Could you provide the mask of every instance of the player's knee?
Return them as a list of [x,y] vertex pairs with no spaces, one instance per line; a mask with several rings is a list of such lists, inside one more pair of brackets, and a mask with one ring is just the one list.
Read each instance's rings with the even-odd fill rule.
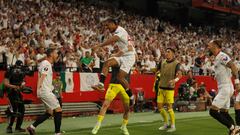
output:
[[167,104],[167,110],[169,110],[173,109],[172,106],[172,104]]
[[130,111],[129,107],[125,107],[124,110],[124,114],[130,113],[128,112]]
[[46,113],[51,115],[52,117],[53,115],[53,111],[51,110],[47,110]]
[[160,103],[158,103],[158,106],[159,112],[162,108],[163,110],[163,105]]
[[165,109],[162,107],[158,107],[159,112],[160,112]]
[[53,111],[58,112],[62,112],[62,111],[61,107],[57,108]]
[[228,113],[228,110],[226,109],[220,109],[220,112],[223,113]]
[[168,108],[168,112],[174,112],[172,108]]
[[104,103],[102,106],[102,108],[106,109],[111,105],[108,103]]
[[105,67],[110,67],[111,65],[111,61],[109,60],[107,61],[105,61],[104,66]]
[[164,108],[158,108],[158,109],[160,113],[164,111]]

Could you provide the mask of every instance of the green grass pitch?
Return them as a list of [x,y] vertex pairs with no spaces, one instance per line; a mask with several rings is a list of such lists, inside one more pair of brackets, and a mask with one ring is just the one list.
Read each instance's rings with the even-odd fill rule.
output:
[[[227,129],[215,120],[209,116],[207,110],[206,112],[184,113],[176,113],[176,123],[177,131],[173,133],[168,133],[164,131],[159,131],[158,129],[163,123],[161,120],[160,114],[150,112],[142,113],[132,113],[129,122],[128,128],[131,135],[227,135],[228,133]],[[96,115],[91,117],[77,117],[63,118],[62,125],[62,131],[65,131],[64,135],[91,135],[91,130],[94,125],[96,121]],[[120,129],[121,119],[121,114],[114,115],[107,115],[105,118],[101,128],[98,133],[98,135],[121,135]],[[53,130],[54,132],[54,124],[53,120],[49,119],[38,127],[36,131],[38,135],[54,135]],[[7,125],[8,124],[4,123],[0,125],[0,135],[8,135],[4,132]],[[24,122],[23,127],[26,127],[33,122]],[[28,133],[13,133],[13,135],[25,135]]]

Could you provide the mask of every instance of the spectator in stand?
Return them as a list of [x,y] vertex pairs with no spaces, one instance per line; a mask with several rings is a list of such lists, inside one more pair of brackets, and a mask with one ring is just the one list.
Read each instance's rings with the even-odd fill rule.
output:
[[39,47],[38,50],[38,54],[36,56],[37,63],[40,63],[41,62],[46,58],[45,49],[44,47]]
[[76,53],[74,53],[73,49],[68,49],[66,52],[65,57],[64,55],[63,62],[65,63],[66,69],[65,71],[69,72],[73,72],[78,71],[79,60],[80,58],[78,57]]
[[51,35],[46,35],[46,40],[45,38],[44,43],[45,47],[44,45],[45,48],[49,48],[50,44],[54,43],[53,42],[50,36]]
[[181,57],[180,64],[180,68],[184,75],[185,74],[186,75],[191,69],[191,68],[187,59],[188,58],[185,58]]
[[4,44],[0,43],[0,68],[2,69],[6,68],[6,46]]
[[93,70],[92,71],[94,64],[94,60],[92,56],[91,56],[89,51],[86,51],[85,56],[86,57],[83,57],[80,61],[81,68],[83,72],[92,72]]
[[100,59],[97,55],[96,52],[93,56],[94,60],[93,72],[96,73],[100,73],[101,72],[100,67]]
[[131,74],[136,75],[137,74],[141,74],[140,67],[139,65],[135,64],[136,65],[132,68],[131,73]]
[[149,73],[150,71],[150,64],[151,64],[148,56],[145,56],[142,61],[141,64],[143,73]]
[[64,60],[66,59],[64,59],[66,54],[66,51],[62,46],[59,50],[58,55],[59,53],[58,59],[59,60],[55,63],[54,68],[56,72],[58,72],[65,71],[66,65]]
[[[127,14],[121,10],[118,12],[113,12],[109,9],[106,9],[99,6],[91,6],[81,1],[77,3],[57,1],[48,1],[44,0],[39,2],[35,1],[29,2],[29,0],[21,1],[11,1],[3,0],[0,5],[0,46],[5,46],[7,63],[10,64],[13,56],[19,59],[19,52],[18,48],[24,48],[20,54],[22,60],[27,61],[31,59],[26,48],[33,47],[37,55],[40,53],[35,48],[43,47],[47,47],[51,44],[57,44],[58,46],[63,48],[60,54],[60,62],[54,65],[61,67],[62,68],[53,67],[58,70],[65,70],[63,60],[69,48],[78,53],[79,57],[84,57],[86,51],[92,52],[89,48],[100,40],[101,41],[108,39],[109,33],[99,28],[96,24],[99,24],[99,18],[104,18],[108,16],[117,16],[121,15],[121,19],[119,21],[119,25],[125,26],[132,38],[135,44],[137,54],[139,58],[137,62],[145,61],[145,56],[148,56],[156,58],[155,62],[158,63],[158,59],[163,59],[163,54],[168,45],[175,46],[177,45],[178,49],[177,59],[181,60],[181,57],[184,57],[185,66],[187,70],[194,65],[199,67],[204,68],[204,74],[208,73],[209,61],[204,57],[200,59],[196,57],[199,56],[203,53],[204,47],[203,48],[204,42],[214,38],[222,38],[226,39],[223,43],[223,47],[226,52],[230,52],[234,58],[239,57],[240,47],[240,34],[239,29],[234,29],[225,27],[215,28],[211,26],[202,26],[198,27],[191,24],[185,27],[181,27],[152,17],[146,17],[134,14]],[[109,48],[100,59],[102,61],[111,55],[111,48]],[[146,69],[147,64],[143,64],[141,70],[147,71],[149,72],[151,68]],[[198,65],[200,61],[202,65]],[[14,51],[9,48],[14,48]],[[232,2],[237,3],[237,1],[233,1]]]
[[26,55],[26,65],[30,67],[28,68],[34,71],[36,70],[37,63],[36,59],[36,55],[34,54],[36,54],[34,49],[33,48],[29,48]]
[[198,57],[195,59],[195,63],[193,69],[194,74],[197,75],[203,75],[203,68],[202,70],[203,61],[204,53],[202,52],[200,52]]
[[78,63],[77,65],[78,60],[76,56],[73,55],[75,54],[70,54],[68,58],[67,56],[66,63],[66,71],[69,72],[76,72],[78,69]]
[[239,56],[237,57],[236,57],[234,62],[239,70],[240,68],[240,56]]
[[156,68],[156,62],[153,55],[150,55],[149,64],[150,72],[153,72]]
[[10,66],[14,65],[14,62],[15,64],[17,60],[16,55],[16,49],[12,44],[11,47],[10,45],[8,49],[7,47],[6,53],[7,65]]
[[21,62],[25,65],[26,64],[25,61],[25,48],[23,48],[27,46],[21,47],[21,45],[18,49],[16,56],[17,56],[17,60],[23,61]]
[[203,70],[204,75],[208,75],[212,76],[214,72],[214,62],[213,64],[214,57],[212,56],[207,58],[206,58],[202,68]]
[[38,42],[35,37],[35,31],[33,31],[30,35],[29,33],[28,39],[29,37],[29,42],[28,43],[31,47],[35,48],[39,47]]

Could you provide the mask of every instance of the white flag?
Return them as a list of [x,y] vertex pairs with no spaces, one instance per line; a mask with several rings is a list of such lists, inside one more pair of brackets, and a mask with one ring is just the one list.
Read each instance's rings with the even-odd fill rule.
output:
[[65,76],[66,88],[65,89],[66,93],[72,93],[74,88],[74,86],[73,73],[71,72],[65,72]]
[[90,87],[97,84],[99,83],[99,81],[98,74],[96,73],[80,73],[80,90],[83,91],[92,91],[94,90]]

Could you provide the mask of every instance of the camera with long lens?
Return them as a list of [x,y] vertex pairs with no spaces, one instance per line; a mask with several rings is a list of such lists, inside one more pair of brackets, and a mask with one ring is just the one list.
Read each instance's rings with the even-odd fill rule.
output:
[[[33,76],[34,72],[35,71],[29,70],[31,69],[27,66],[24,66],[22,62],[23,61],[19,61],[19,59],[14,66],[10,66],[9,68],[11,75],[11,77],[10,78],[14,80],[10,82],[12,83],[11,84],[19,86],[22,86],[22,83],[24,83],[24,80],[25,76]],[[30,94],[32,93],[32,89],[31,87],[23,86],[25,87],[21,87],[21,89],[19,91],[26,94]]]

